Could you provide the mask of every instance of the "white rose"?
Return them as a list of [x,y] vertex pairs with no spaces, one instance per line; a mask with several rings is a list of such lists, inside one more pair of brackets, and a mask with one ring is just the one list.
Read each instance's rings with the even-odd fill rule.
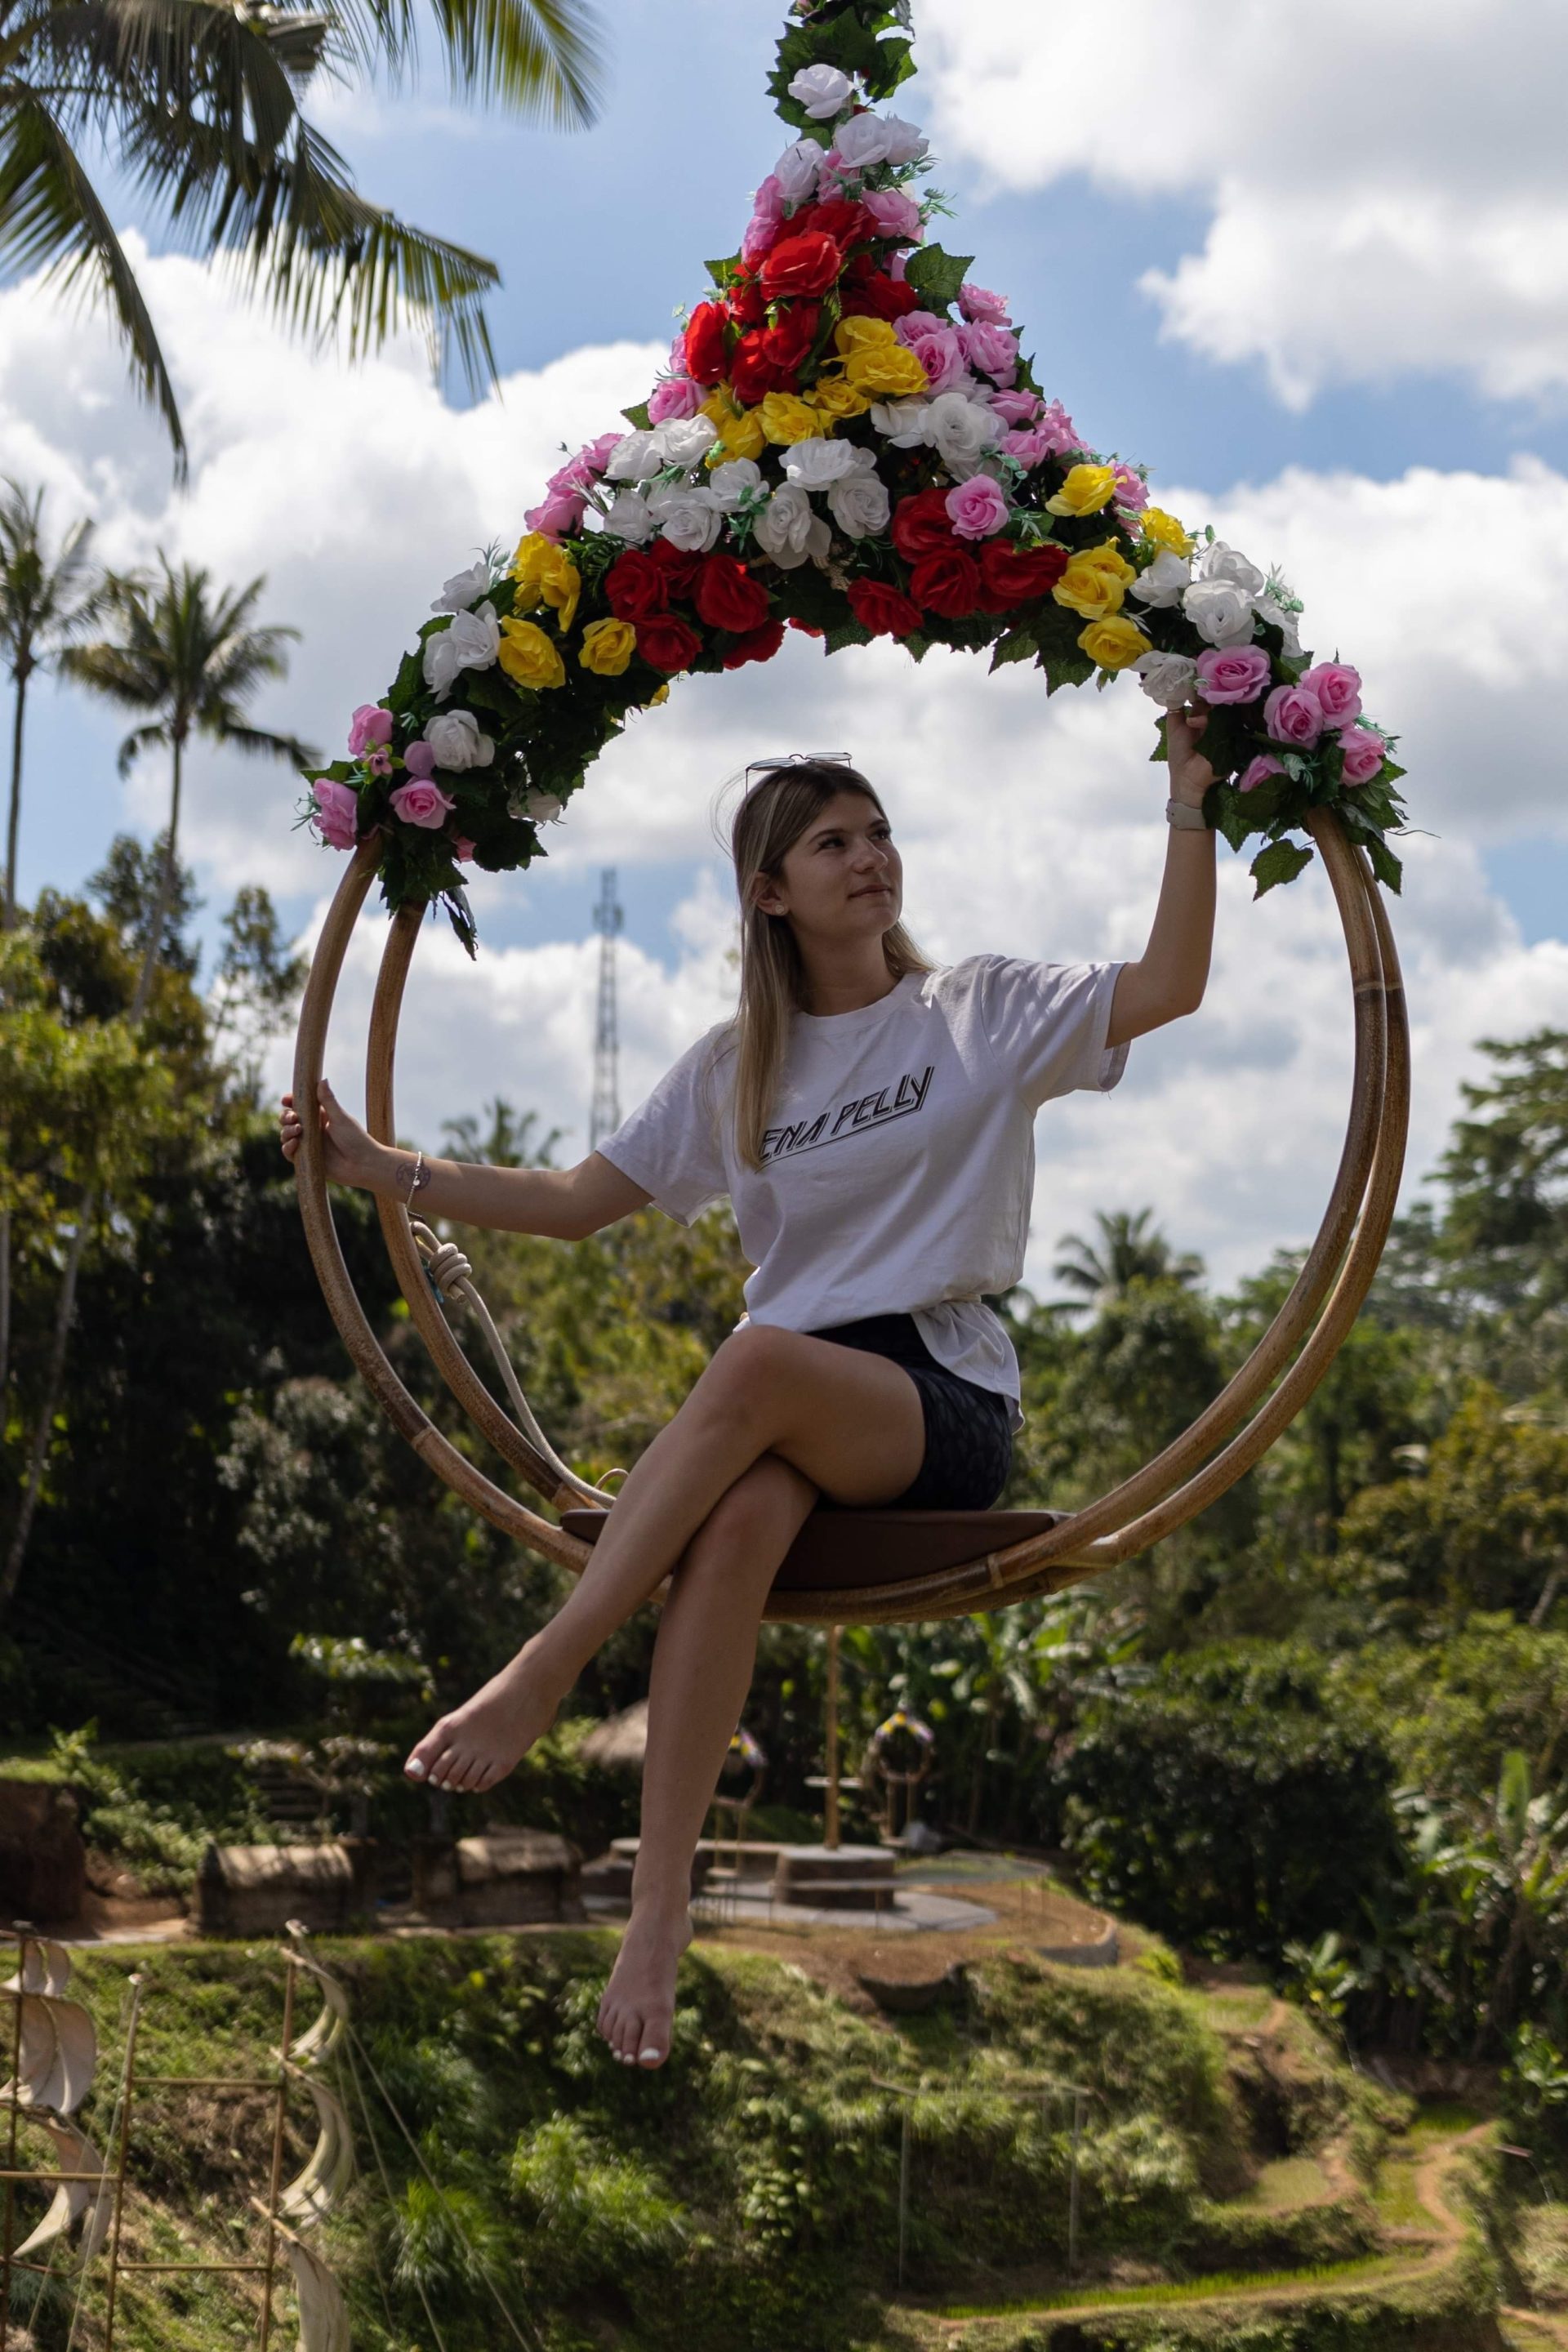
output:
[[924,395],[889,402],[874,404],[869,412],[874,428],[896,446],[907,447],[923,444],[926,438],[925,419],[930,402]]
[[660,527],[662,537],[684,551],[705,551],[712,547],[721,527],[722,510],[708,488],[691,489],[672,486],[655,493],[647,501],[648,510]]
[[1257,595],[1266,588],[1265,575],[1242,554],[1224,542],[1216,541],[1207,545],[1199,553],[1195,573],[1198,579],[1227,582],[1243,591],[1248,598]]
[[724,462],[713,468],[709,478],[709,488],[721,512],[732,512],[763,488],[763,478],[761,468],[753,460],[742,458]]
[[822,488],[856,469],[856,445],[845,440],[815,436],[790,446],[784,453],[783,469],[786,478],[809,489]]
[[754,534],[764,553],[784,568],[794,568],[806,558],[808,535],[815,519],[806,491],[797,484],[786,483],[773,493],[766,508],[758,516]]
[[689,418],[669,420],[654,430],[652,441],[663,465],[678,465],[689,468],[697,465],[718,436],[717,429],[710,417],[696,415]]
[[[831,552],[832,534],[830,527],[825,518],[814,514],[807,530],[805,552],[819,569],[826,565]],[[794,568],[787,562],[783,568]]]
[[508,803],[509,813],[515,818],[539,823],[553,821],[561,816],[565,804],[563,798],[536,791],[531,791],[525,793],[512,795]]
[[489,586],[489,565],[482,558],[467,571],[454,575],[444,583],[441,595],[431,604],[430,610],[435,613],[448,612],[455,613],[468,609],[477,598],[486,593]]
[[936,394],[926,405],[925,437],[957,480],[965,479],[981,469],[981,453],[994,446],[999,437],[999,424],[993,411],[955,391]]
[[422,667],[424,678],[439,698],[448,692],[455,678],[464,667],[479,668],[493,665],[498,656],[500,639],[499,618],[488,598],[474,613],[458,613],[447,629],[434,634],[426,641]]
[[1151,607],[1163,608],[1175,605],[1182,600],[1190,583],[1191,576],[1190,561],[1171,549],[1162,549],[1128,591],[1131,596]]
[[842,164],[847,170],[862,171],[888,160],[889,142],[887,123],[872,112],[865,111],[853,116],[838,128],[835,135],[835,148]]
[[617,442],[610,452],[605,471],[606,479],[617,482],[633,482],[648,478],[658,471],[665,461],[658,445],[658,435],[652,429],[633,431]]
[[1277,604],[1273,598],[1264,595],[1253,599],[1252,610],[1263,621],[1279,626],[1282,632],[1284,651],[1293,658],[1300,656],[1301,651],[1297,614]]
[[[877,476],[873,467],[861,468],[829,486],[826,500],[836,522],[847,538],[858,539],[879,536],[887,530],[891,512],[889,489]],[[871,458],[872,452],[865,451],[860,454]]]
[[1172,652],[1152,650],[1139,656],[1131,667],[1140,675],[1142,689],[1147,696],[1168,709],[1179,709],[1192,693],[1196,677],[1196,664],[1192,658]]
[[473,714],[465,709],[455,709],[431,717],[425,729],[425,737],[440,768],[459,772],[492,762],[495,748],[493,740],[482,733]]
[[604,515],[602,527],[605,531],[630,545],[642,545],[653,532],[655,525],[647,502],[637,490],[626,488],[619,491]]
[[929,140],[916,126],[900,118],[887,116],[883,121],[884,131],[888,140],[887,160],[890,165],[900,166],[918,160],[925,155],[929,147]]
[[1222,580],[1194,580],[1183,594],[1182,609],[1208,644],[1220,648],[1249,642],[1256,635],[1256,625],[1248,595],[1231,581]]
[[818,64],[798,70],[788,84],[788,92],[814,120],[830,120],[841,111],[849,97],[853,86],[849,78],[838,68],[827,64]]
[[818,142],[809,137],[804,137],[784,152],[773,167],[773,176],[777,179],[784,201],[796,205],[816,193],[825,152]]

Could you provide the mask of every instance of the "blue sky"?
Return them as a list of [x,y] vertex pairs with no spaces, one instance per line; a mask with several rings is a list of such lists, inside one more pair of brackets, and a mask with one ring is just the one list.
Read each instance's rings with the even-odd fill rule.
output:
[[[1455,0],[1440,42],[1414,0],[1363,21],[1342,0],[1308,0],[1288,23],[1236,0],[1131,0],[1115,14],[1068,0],[1050,18],[1022,0],[916,0],[918,73],[896,109],[931,130],[949,249],[975,253],[974,277],[1008,295],[1040,375],[1100,449],[1146,463],[1159,496],[1176,485],[1189,520],[1224,517],[1259,562],[1290,548],[1316,649],[1363,660],[1373,713],[1409,736],[1412,816],[1431,834],[1404,918],[1429,970],[1435,1086],[1417,1150],[1436,1149],[1466,1047],[1483,1029],[1516,1030],[1556,1004],[1568,888],[1561,749],[1560,598],[1523,567],[1558,563],[1568,445],[1568,296],[1550,269],[1498,262],[1568,216],[1559,141],[1479,119],[1470,152],[1453,144],[1454,98],[1496,62],[1492,24],[1479,0]],[[258,715],[321,740],[391,675],[395,623],[346,611],[345,596],[374,602],[377,570],[395,571],[409,627],[476,536],[515,532],[552,440],[602,430],[649,382],[646,360],[613,397],[580,386],[620,379],[604,347],[667,344],[676,308],[700,296],[703,257],[734,249],[752,189],[786,140],[764,92],[781,0],[626,0],[605,16],[607,95],[595,126],[570,135],[448,110],[434,61],[419,95],[326,94],[310,109],[372,197],[500,265],[489,322],[508,397],[482,461],[470,446],[480,410],[455,372],[437,401],[411,357],[300,387],[285,337],[250,330],[167,260],[143,273],[199,456],[193,499],[173,499],[158,428],[124,387],[100,329],[63,323],[37,288],[0,291],[0,469],[58,485],[59,511],[94,510],[116,555],[167,542],[231,581],[268,572],[261,616],[302,626],[294,679]],[[586,940],[599,862],[616,859],[627,913],[628,986],[650,1005],[623,1088],[630,1100],[692,1030],[717,870],[695,814],[721,765],[781,745],[795,724],[856,736],[871,720],[795,647],[749,688],[754,733],[723,730],[707,680],[689,688],[691,759],[710,764],[679,825],[653,824],[646,789],[595,787],[610,820],[574,822],[526,881],[486,888],[480,929],[514,992],[537,984],[556,950]],[[152,830],[162,784],[156,769],[128,793],[112,773],[120,717],[44,687],[31,707],[22,888],[80,884],[121,824]],[[240,872],[231,810],[255,803],[254,854],[291,926],[309,927],[329,862],[286,847],[292,781],[226,761],[195,782],[188,844],[213,919]],[[335,471],[310,504],[311,551],[282,478],[271,528],[254,482],[272,410],[333,441]],[[1120,905],[1121,878],[1158,847],[1146,829],[1127,856],[1106,844],[1108,926],[1134,952],[1142,901]],[[180,250],[131,192],[100,170],[110,216],[162,257]],[[1016,922],[995,856],[965,904],[971,927]],[[1083,846],[1082,813],[1031,843],[1041,874],[1062,874]],[[1548,107],[1556,19],[1525,0],[1542,70],[1519,104]],[[1339,114],[1372,101],[1388,131],[1344,158]],[[406,398],[406,467],[359,456]],[[1061,696],[1033,722],[1053,758],[1079,752]],[[1248,1251],[1300,1223],[1259,1206],[1237,1225]],[[1293,915],[1269,919],[1283,992],[1291,978]],[[464,508],[435,479],[458,455],[479,490]],[[494,455],[511,434],[541,455],[526,479]],[[565,1045],[530,1098],[578,1085]],[[1320,88],[1353,27],[1358,71]],[[1299,320],[1274,294],[1298,267],[1305,275]],[[1513,631],[1494,621],[1500,600],[1541,616]],[[1483,628],[1468,581],[1492,562]],[[1190,1228],[1210,1215],[1194,1173]],[[1006,751],[1027,776],[1028,733]],[[1098,115],[1081,93],[1110,84]]]

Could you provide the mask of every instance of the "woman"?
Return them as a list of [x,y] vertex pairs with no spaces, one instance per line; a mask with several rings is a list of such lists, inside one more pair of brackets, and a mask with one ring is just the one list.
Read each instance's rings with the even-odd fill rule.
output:
[[[1197,704],[1169,718],[1170,843],[1158,908],[1144,955],[1135,962],[1052,966],[987,955],[933,970],[900,926],[901,863],[879,798],[856,769],[817,758],[770,765],[740,803],[731,835],[742,925],[741,1008],[681,1056],[638,1110],[572,1171],[514,1170],[434,1160],[376,1144],[321,1086],[327,1174],[460,1223],[577,1240],[653,1202],[682,1222],[729,1193],[752,1273],[746,1314],[626,1479],[589,1562],[558,1614],[470,1699],[435,1725],[406,1759],[408,1776],[450,1790],[487,1790],[515,1767],[606,1638],[670,1576],[656,1642],[632,1914],[599,2014],[600,2031],[624,2063],[656,2068],[668,2057],[677,1962],[688,1941],[691,1858],[752,1676],[760,1617],[776,1570],[819,1496],[839,1506],[987,1508],[1003,1489],[1019,1412],[1017,1361],[1000,1320],[982,1301],[1020,1279],[1032,1189],[1034,1111],[1052,1095],[1117,1083],[1130,1039],[1198,1008],[1206,983],[1215,904],[1214,836],[1196,813],[1214,775],[1196,748],[1207,718]],[[291,1097],[283,1097],[282,1147],[292,1160],[301,1131]]]

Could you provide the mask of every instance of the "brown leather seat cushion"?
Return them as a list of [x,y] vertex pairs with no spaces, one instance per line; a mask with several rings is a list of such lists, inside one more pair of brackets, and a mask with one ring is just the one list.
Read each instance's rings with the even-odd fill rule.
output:
[[[957,1566],[1052,1528],[1063,1515],[1046,1511],[964,1511],[845,1509],[821,1506],[809,1516],[774,1579],[774,1590],[811,1591],[863,1588],[894,1584]],[[566,1510],[561,1520],[564,1530],[590,1543],[596,1540],[607,1514],[595,1509]]]

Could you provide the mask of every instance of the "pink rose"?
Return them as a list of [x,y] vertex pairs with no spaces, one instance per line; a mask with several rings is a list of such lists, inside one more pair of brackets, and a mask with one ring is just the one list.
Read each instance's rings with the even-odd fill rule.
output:
[[427,781],[433,776],[437,763],[435,753],[430,744],[423,739],[418,739],[406,745],[403,757],[405,768],[411,777]]
[[459,862],[466,863],[470,862],[476,855],[476,845],[472,840],[463,836],[456,836],[454,840],[454,852]]
[[393,726],[393,716],[389,709],[380,705],[361,705],[353,711],[348,736],[348,751],[351,757],[359,757],[374,747],[386,745],[390,740]]
[[1116,483],[1114,502],[1119,506],[1135,512],[1142,512],[1148,503],[1147,485],[1134,468],[1119,461],[1111,468]]
[[949,490],[943,502],[955,533],[962,538],[974,540],[992,536],[1005,526],[1008,518],[1007,500],[998,483],[988,475],[977,474]]
[[1012,384],[1017,373],[1018,335],[995,323],[982,321],[959,328],[956,331],[967,361],[977,373],[986,375],[1001,385]]
[[1270,752],[1256,756],[1237,780],[1237,789],[1242,792],[1248,792],[1259,785],[1269,776],[1284,772],[1281,761]]
[[432,782],[420,779],[405,784],[390,793],[390,805],[404,823],[426,829],[437,829],[457,803]]
[[925,371],[931,394],[955,389],[969,380],[967,361],[957,331],[929,313],[915,311],[895,323],[896,338],[916,354]]
[[[1026,428],[1008,434],[1002,446],[1032,466],[1048,456],[1067,455],[1081,451],[1085,446],[1059,401],[1052,400]],[[1000,409],[1002,402],[1012,396],[1003,393],[994,404]]]
[[1009,323],[1007,299],[966,280],[959,289],[958,302],[963,317],[968,321],[1005,325]]
[[1340,730],[1338,740],[1342,757],[1342,776],[1346,786],[1356,786],[1370,781],[1380,772],[1385,755],[1385,747],[1382,738],[1371,730],[1352,724]]
[[314,779],[310,789],[317,806],[310,821],[324,845],[340,850],[352,850],[356,845],[358,803],[354,791],[345,783],[328,778]]
[[896,282],[904,282],[907,274],[908,254],[902,251],[896,251],[889,259],[887,265],[889,276]]
[[584,446],[580,456],[595,476],[601,476],[614,449],[625,436],[610,430]]
[[1266,689],[1271,674],[1268,656],[1259,647],[1208,648],[1196,657],[1196,685],[1204,699],[1213,705],[1255,701]]
[[1326,722],[1338,727],[1360,716],[1362,678],[1359,672],[1352,667],[1335,662],[1324,662],[1316,665],[1303,675],[1300,684],[1316,694]]
[[567,531],[575,530],[581,522],[586,501],[582,490],[554,488],[541,504],[525,511],[523,519],[527,529],[557,541]]
[[1037,419],[1041,414],[1044,404],[1041,395],[1028,390],[1004,390],[997,393],[991,404],[995,414],[1010,425],[1026,425]]
[[919,243],[924,234],[920,206],[903,191],[896,188],[865,191],[860,200],[877,222],[879,233],[883,238]]
[[1263,714],[1265,730],[1273,740],[1305,748],[1314,745],[1322,732],[1325,718],[1316,694],[1301,684],[1277,686],[1264,702]]
[[753,212],[743,236],[741,248],[742,259],[751,268],[769,251],[778,238],[784,217],[784,193],[776,173],[769,173],[754,192]]
[[647,401],[650,424],[656,425],[672,419],[685,420],[697,414],[705,396],[704,390],[692,380],[682,375],[661,378]]

